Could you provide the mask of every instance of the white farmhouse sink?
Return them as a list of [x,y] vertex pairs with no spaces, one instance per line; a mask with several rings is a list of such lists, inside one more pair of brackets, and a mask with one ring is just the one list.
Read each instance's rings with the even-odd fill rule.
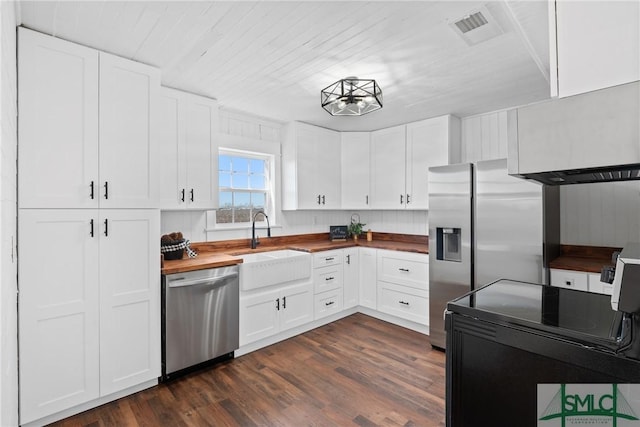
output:
[[307,278],[311,277],[311,254],[304,252],[292,250],[278,250],[275,251],[238,255],[243,258],[243,263],[239,264],[240,280],[240,289],[244,291],[253,290],[270,286]]

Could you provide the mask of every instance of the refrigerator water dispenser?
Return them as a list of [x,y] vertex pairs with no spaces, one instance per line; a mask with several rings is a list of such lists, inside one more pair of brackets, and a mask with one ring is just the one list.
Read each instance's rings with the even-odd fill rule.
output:
[[436,259],[445,261],[460,262],[462,261],[462,237],[461,228],[437,227],[436,232],[437,243],[436,254]]

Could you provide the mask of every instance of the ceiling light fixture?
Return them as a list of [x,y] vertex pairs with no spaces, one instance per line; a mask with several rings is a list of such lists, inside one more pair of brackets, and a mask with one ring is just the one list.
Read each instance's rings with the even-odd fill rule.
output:
[[330,85],[321,91],[321,106],[332,115],[341,115],[356,116],[363,115],[382,108],[382,92],[375,80],[367,79],[359,79],[356,77],[347,77]]

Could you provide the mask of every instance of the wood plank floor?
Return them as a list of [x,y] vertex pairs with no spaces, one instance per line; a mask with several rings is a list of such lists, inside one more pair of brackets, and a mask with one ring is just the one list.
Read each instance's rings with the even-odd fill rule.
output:
[[445,360],[443,352],[432,350],[427,336],[360,314],[348,317],[271,346],[214,366],[58,422],[56,426],[440,426],[445,426]]

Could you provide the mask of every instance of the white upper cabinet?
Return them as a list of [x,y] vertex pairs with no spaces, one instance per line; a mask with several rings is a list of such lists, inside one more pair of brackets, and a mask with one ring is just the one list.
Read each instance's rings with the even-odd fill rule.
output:
[[370,179],[370,132],[343,132],[341,135],[341,209],[365,209],[369,208]]
[[371,133],[371,207],[375,209],[415,209],[424,210],[428,209],[428,167],[449,164],[450,145],[459,146],[460,132],[460,120],[456,117],[448,115],[376,131]]
[[101,194],[99,206],[114,208],[149,208],[158,207],[158,168],[161,162],[157,155],[157,145],[156,141],[157,123],[154,109],[160,86],[160,73],[157,69],[112,55],[100,53],[100,67],[99,118],[100,122],[99,143],[99,162]]
[[636,1],[561,1],[550,2],[551,24],[555,17],[555,26],[550,24],[551,32],[551,64],[557,63],[557,82],[552,80],[552,96],[564,97],[640,80],[640,4]]
[[19,32],[19,123],[18,168],[21,176],[18,199],[20,208],[49,207],[53,208],[72,207],[90,208],[98,205],[98,51],[31,31],[20,27]]
[[160,180],[160,207],[164,209],[181,209],[185,208],[212,209],[217,208],[218,132],[218,105],[216,100],[203,97],[167,88],[161,88],[158,106],[158,113],[160,117],[158,140],[162,165],[159,172]]
[[403,125],[371,132],[371,189],[370,206],[374,209],[404,209],[406,205],[405,180],[405,138],[406,126]]
[[308,209],[339,209],[341,205],[341,140],[339,132],[297,122],[290,123],[282,149],[282,159],[283,210]]
[[19,28],[19,35],[19,116],[19,170],[21,177],[19,188],[19,208],[91,208],[95,207],[142,208],[158,207],[158,180],[156,171],[159,161],[155,152],[154,133],[157,129],[152,107],[159,88],[160,75],[157,69],[25,29]]
[[406,139],[406,207],[410,209],[428,209],[428,168],[434,166],[440,166],[449,164],[449,147],[453,144],[459,144],[460,134],[460,123],[458,118],[449,115],[407,124]]

